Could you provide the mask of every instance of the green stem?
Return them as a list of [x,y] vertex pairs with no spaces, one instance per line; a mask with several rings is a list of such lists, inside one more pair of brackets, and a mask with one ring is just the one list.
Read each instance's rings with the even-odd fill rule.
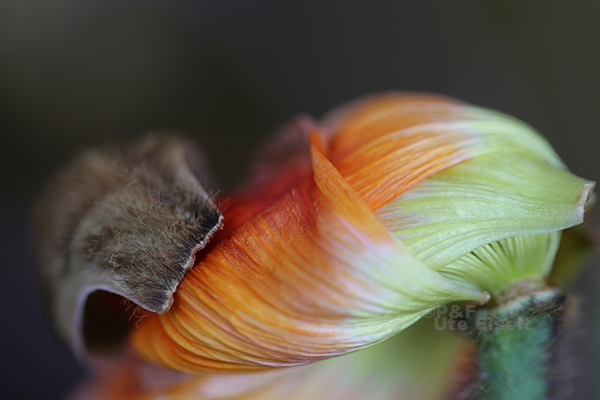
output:
[[495,308],[479,310],[472,319],[475,341],[478,347],[479,367],[479,398],[483,400],[541,400],[546,398],[548,391],[550,360],[550,353],[559,301],[555,291],[549,289],[544,291],[522,296]]

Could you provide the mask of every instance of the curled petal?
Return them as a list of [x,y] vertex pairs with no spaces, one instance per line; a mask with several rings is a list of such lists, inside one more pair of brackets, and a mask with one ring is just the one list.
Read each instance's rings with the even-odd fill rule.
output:
[[360,149],[368,141],[377,139],[391,132],[430,122],[441,122],[467,118],[463,103],[457,100],[441,95],[418,93],[392,93],[369,96],[338,107],[330,112],[323,118],[322,123],[330,129],[337,135],[343,135],[343,139],[336,141],[335,150],[337,157],[344,158]]
[[365,203],[314,145],[312,150],[314,179],[307,180],[234,232],[231,237],[214,248],[184,279],[177,292],[173,308],[166,314],[146,319],[134,333],[133,344],[138,353],[155,362],[183,371],[247,370],[297,365],[341,355],[380,342],[412,324],[431,309],[448,301],[462,300],[487,301],[487,293],[457,284],[432,271],[406,252]]
[[541,159],[525,157],[517,154],[494,154],[475,158],[442,171],[428,178],[376,210],[377,214],[414,255],[431,268],[437,270],[482,245],[509,237],[564,229],[582,222],[585,206],[594,184],[553,166]]
[[502,114],[471,106],[440,96],[393,93],[364,100],[336,111],[324,120],[324,124],[332,130],[335,136],[331,144],[330,159],[356,192],[373,208],[379,207],[422,180],[450,166],[480,155],[500,152],[517,153],[543,159],[558,167],[564,165],[546,141],[526,124]]

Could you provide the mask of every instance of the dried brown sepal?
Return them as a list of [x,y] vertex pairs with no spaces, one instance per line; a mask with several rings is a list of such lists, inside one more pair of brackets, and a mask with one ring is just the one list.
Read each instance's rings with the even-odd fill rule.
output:
[[202,166],[202,155],[191,143],[172,137],[152,136],[130,147],[88,151],[50,181],[34,207],[33,226],[35,247],[45,301],[57,333],[75,352],[80,359],[86,360],[96,344],[112,346],[120,338],[88,338],[84,336],[85,325],[106,326],[107,335],[119,329],[119,313],[111,310],[110,297],[122,296],[121,303],[129,301],[148,311],[162,313],[170,309],[173,294],[187,270],[193,266],[196,251],[204,247],[211,235],[222,226],[222,217],[212,197],[199,182]]

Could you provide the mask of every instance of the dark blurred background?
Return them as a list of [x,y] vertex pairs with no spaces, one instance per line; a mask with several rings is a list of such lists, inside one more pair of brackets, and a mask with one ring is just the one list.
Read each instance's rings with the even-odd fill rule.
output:
[[[28,215],[32,200],[49,174],[75,154],[78,149],[107,141],[132,139],[149,131],[163,130],[184,132],[204,146],[223,188],[229,188],[242,177],[249,152],[266,132],[302,111],[317,117],[340,103],[373,92],[397,89],[439,92],[509,113],[526,121],[544,133],[574,172],[589,179],[600,179],[600,160],[598,154],[600,119],[600,1],[506,1],[488,0],[423,2],[334,0],[305,1],[65,0],[1,0],[0,7],[0,288],[4,303],[0,334],[0,397],[8,399],[60,399],[83,375],[83,370],[51,334],[42,315],[35,280],[34,264],[28,237]],[[584,377],[580,385],[590,384]]]

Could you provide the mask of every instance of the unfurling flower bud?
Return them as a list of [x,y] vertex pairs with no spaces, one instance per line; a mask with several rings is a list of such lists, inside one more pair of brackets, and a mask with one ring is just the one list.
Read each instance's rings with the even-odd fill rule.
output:
[[[187,259],[173,265],[180,273],[167,290],[173,301],[167,312],[164,306],[129,329],[128,350],[145,360],[119,363],[86,391],[113,398],[118,390],[126,396],[202,396],[207,399],[236,398],[260,399],[273,398],[363,398],[354,379],[342,379],[345,374],[356,376],[357,365],[369,359],[372,349],[325,363],[312,363],[337,357],[375,345],[403,331],[420,332],[427,321],[412,325],[441,306],[454,302],[476,306],[514,298],[514,287],[535,290],[549,284],[562,230],[580,224],[594,184],[571,174],[547,142],[529,126],[513,118],[441,96],[409,93],[390,93],[364,99],[333,111],[319,122],[303,115],[279,131],[257,156],[246,184],[222,201],[223,228],[211,198],[199,187],[190,187],[213,217],[200,238],[184,247]],[[431,338],[441,345],[431,346],[406,332],[393,339],[403,351],[393,356],[395,371],[404,371],[409,378],[389,377],[376,398],[399,398],[420,377],[408,371],[434,371],[424,363],[417,368],[403,368],[402,354],[427,353],[430,348],[448,365],[458,350],[471,346],[437,332]],[[150,377],[163,372],[145,370],[151,364],[201,376],[179,375],[161,386]],[[89,346],[83,331],[75,331],[70,318],[67,339]],[[176,249],[179,237],[169,225],[163,233]],[[74,298],[72,285],[59,285],[63,298]],[[157,254],[156,265],[145,263],[151,272],[164,269]],[[573,262],[562,262],[560,276],[567,276]],[[97,229],[88,222],[79,221],[78,229]],[[135,291],[124,296],[151,310],[135,298]],[[435,396],[418,390],[412,398]],[[450,366],[435,376],[449,376]],[[80,233],[79,244],[90,236]],[[226,375],[210,374],[225,371],[238,373]],[[178,192],[163,194],[170,199]]]
[[529,126],[507,116],[435,96],[388,94],[347,106],[327,117],[322,124],[306,124],[294,133],[284,130],[282,142],[292,134],[297,136],[296,151],[307,155],[304,179],[289,180],[290,171],[298,168],[298,162],[282,164],[262,186],[245,188],[260,193],[273,193],[263,187],[281,187],[293,182],[259,211],[227,227],[228,216],[253,201],[233,202],[234,208],[224,212],[227,235],[183,278],[172,310],[164,315],[145,319],[133,333],[134,348],[146,358],[163,365],[189,372],[258,369],[297,365],[337,356],[373,345],[399,332],[442,303],[461,300],[484,303],[499,290],[523,279],[545,279],[550,271],[561,230],[582,222],[584,207],[594,184],[571,175],[546,141]]

